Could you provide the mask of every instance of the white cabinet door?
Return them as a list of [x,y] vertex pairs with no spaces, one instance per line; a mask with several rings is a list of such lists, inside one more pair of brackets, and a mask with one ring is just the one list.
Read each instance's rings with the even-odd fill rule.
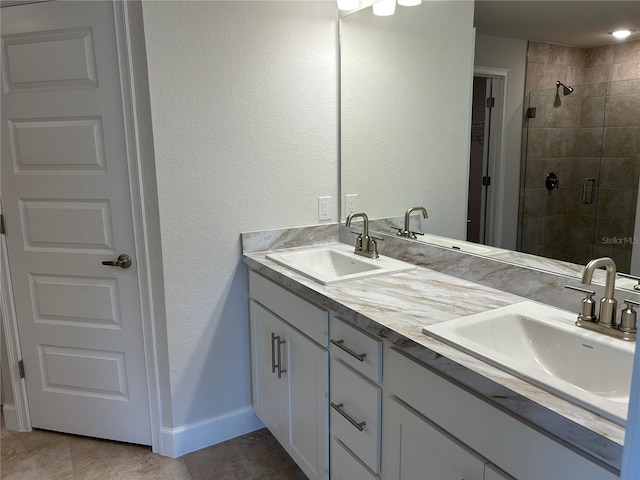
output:
[[286,423],[288,416],[287,407],[289,403],[279,400],[279,384],[287,381],[277,377],[277,348],[275,344],[278,336],[282,334],[283,326],[282,321],[255,301],[250,301],[252,373],[252,401],[255,413],[276,438],[281,439],[286,433]]
[[425,419],[409,410],[392,399],[389,405],[385,436],[386,440],[385,457],[385,478],[401,480],[483,480],[485,461],[442,433]]
[[254,411],[298,465],[310,479],[328,479],[328,352],[317,345],[258,303],[252,300],[250,304],[252,381],[252,400]]
[[328,479],[328,352],[288,326],[286,336],[286,357],[283,361],[286,371],[283,375],[287,377],[286,390],[289,405],[288,412],[288,438],[285,447],[295,461],[310,479]]

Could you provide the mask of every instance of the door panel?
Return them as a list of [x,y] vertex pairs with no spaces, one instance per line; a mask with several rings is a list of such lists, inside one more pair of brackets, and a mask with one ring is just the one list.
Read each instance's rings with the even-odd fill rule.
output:
[[327,408],[328,376],[328,352],[312,342],[306,337],[289,326],[286,337],[286,359],[283,360],[288,378],[286,394],[289,406],[288,417],[288,435],[286,449],[309,478],[314,479],[327,478],[329,469],[328,458],[328,412]]
[[100,118],[76,118],[72,119],[42,120],[9,121],[9,130],[15,171],[22,174],[33,173],[39,174],[59,172],[68,173],[106,173],[105,166],[105,158],[102,122]]
[[[93,40],[93,31],[91,26],[51,31],[29,32],[3,35],[3,69],[7,80],[4,88],[6,93],[28,90],[62,88],[97,87],[96,61]],[[2,12],[10,14],[7,9]]]
[[[136,263],[122,92],[129,90],[121,85],[113,2],[106,1],[86,2],[58,1],[2,8],[2,198],[17,317],[32,424],[39,428],[145,444],[151,443],[151,438],[138,276]],[[101,264],[125,253],[133,258],[133,265],[127,269]]]
[[250,320],[252,349],[252,380],[253,384],[252,393],[253,397],[252,401],[255,413],[280,442],[284,436],[287,429],[282,427],[284,420],[281,415],[281,409],[279,399],[279,384],[287,381],[279,378],[274,368],[276,362],[274,340],[273,336],[282,335],[283,328],[281,320],[276,317],[255,301],[251,300],[250,305]]

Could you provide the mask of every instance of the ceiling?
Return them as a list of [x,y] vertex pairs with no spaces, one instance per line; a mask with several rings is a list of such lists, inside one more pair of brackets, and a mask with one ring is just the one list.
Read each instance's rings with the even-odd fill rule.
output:
[[478,33],[488,35],[561,44],[580,47],[592,47],[619,42],[607,33],[622,28],[635,30],[627,40],[640,40],[640,0],[617,1],[613,0],[540,0],[536,1],[520,0],[476,0],[474,24]]

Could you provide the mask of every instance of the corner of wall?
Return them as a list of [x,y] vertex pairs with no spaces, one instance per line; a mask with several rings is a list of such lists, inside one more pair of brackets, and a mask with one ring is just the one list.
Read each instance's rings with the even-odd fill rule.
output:
[[217,417],[211,418],[174,428],[161,428],[162,444],[161,450],[154,450],[155,453],[175,458],[203,448],[217,444],[238,436],[250,433],[264,427],[262,423],[255,414],[251,406],[246,406]]

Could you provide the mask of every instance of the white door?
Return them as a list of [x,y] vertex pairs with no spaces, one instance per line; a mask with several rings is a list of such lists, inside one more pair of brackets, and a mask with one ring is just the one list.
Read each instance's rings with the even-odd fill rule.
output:
[[[144,444],[151,444],[149,404],[143,343],[138,276],[136,265],[121,82],[115,30],[114,5],[108,1],[73,2],[57,1],[2,8],[2,125],[1,190],[10,263],[31,418],[33,427]],[[124,253],[133,259],[132,267],[106,266],[101,262],[114,260]]]

